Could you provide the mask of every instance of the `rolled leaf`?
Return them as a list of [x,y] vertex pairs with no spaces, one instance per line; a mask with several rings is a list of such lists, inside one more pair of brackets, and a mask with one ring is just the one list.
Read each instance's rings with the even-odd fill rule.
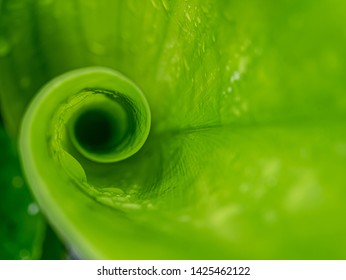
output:
[[271,258],[326,259],[346,258],[346,225],[341,219],[345,214],[346,116],[344,72],[346,63],[345,4],[341,1],[192,1],[93,1],[46,1],[1,1],[0,91],[2,111],[8,131],[17,138],[20,126],[20,151],[26,176],[43,210],[56,230],[81,258],[121,258],[136,259],[201,258],[205,259],[238,258]]

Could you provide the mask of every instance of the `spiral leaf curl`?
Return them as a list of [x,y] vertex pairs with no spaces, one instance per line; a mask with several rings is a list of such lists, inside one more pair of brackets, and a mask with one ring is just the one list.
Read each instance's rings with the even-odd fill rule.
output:
[[[75,210],[57,204],[60,197],[64,195],[76,196],[76,203],[80,199],[86,200],[85,207],[104,207],[121,208],[123,190],[113,187],[100,188],[96,185],[89,182],[89,177],[96,176],[85,171],[101,172],[109,164],[126,159],[136,153],[144,144],[149,134],[150,126],[150,111],[149,106],[141,90],[133,83],[125,77],[114,71],[106,68],[92,67],[77,70],[66,73],[52,80],[43,87],[31,104],[25,115],[20,134],[20,147],[24,171],[33,190],[40,203],[43,205],[54,224],[61,223],[67,227],[66,232],[71,225],[68,220],[74,215]],[[78,245],[80,238],[72,241]],[[74,234],[68,234],[67,239]]]

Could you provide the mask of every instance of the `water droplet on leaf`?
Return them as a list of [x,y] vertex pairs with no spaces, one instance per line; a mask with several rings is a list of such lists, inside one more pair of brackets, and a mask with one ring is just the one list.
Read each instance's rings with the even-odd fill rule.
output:
[[35,203],[30,203],[28,206],[28,214],[33,216],[38,214],[39,212],[39,208],[37,204]]

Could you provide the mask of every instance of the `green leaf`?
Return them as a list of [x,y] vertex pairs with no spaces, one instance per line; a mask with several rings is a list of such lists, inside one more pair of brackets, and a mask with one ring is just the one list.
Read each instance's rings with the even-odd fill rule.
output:
[[[345,213],[345,175],[343,171],[346,161],[346,104],[344,75],[346,54],[345,3],[341,1],[197,1],[95,1],[55,1],[13,0],[1,2],[0,37],[0,95],[5,124],[12,135],[17,135],[21,124],[21,155],[27,178],[42,208],[58,233],[84,258],[168,259],[172,258],[235,259],[239,258],[256,259],[270,258],[289,259],[344,259],[346,252],[346,224],[341,220]],[[65,72],[89,66],[106,67],[120,72],[141,89],[149,105],[151,116],[151,126],[148,139],[139,151],[122,161],[103,163],[81,150],[81,137],[73,139],[68,127],[77,128],[68,119],[63,106],[84,87],[98,80],[100,68]],[[57,94],[56,88],[64,88],[71,74],[77,76],[87,70],[91,79],[80,79],[80,83],[71,90]],[[126,131],[129,123],[121,112],[117,118],[110,118],[111,127]],[[128,89],[101,82],[93,87],[127,95]],[[145,134],[132,134],[129,139],[143,143]],[[86,140],[93,138],[91,129],[87,134]],[[146,108],[145,100],[141,98],[137,101]],[[27,104],[38,93],[28,110]],[[58,135],[59,141],[55,141],[50,135]],[[62,126],[56,126],[62,118]]]

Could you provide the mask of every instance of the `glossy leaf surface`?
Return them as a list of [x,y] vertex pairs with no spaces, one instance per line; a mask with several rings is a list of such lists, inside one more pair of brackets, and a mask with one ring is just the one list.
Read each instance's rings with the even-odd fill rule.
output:
[[[345,199],[346,132],[345,61],[346,53],[345,4],[341,1],[135,1],[42,1],[1,1],[0,50],[1,105],[7,129],[16,136],[22,123],[25,132],[21,138],[21,151],[27,176],[38,200],[55,228],[83,257],[90,258],[299,258],[345,258],[346,246],[344,240],[346,226],[341,218],[346,214]],[[149,136],[143,147],[132,156],[119,162],[106,164],[91,163],[78,156],[64,155],[68,171],[57,164],[49,154],[50,148],[46,136],[51,118],[57,112],[44,111],[41,125],[31,126],[30,112],[23,118],[29,102],[44,84],[71,70],[89,66],[106,67],[122,73],[141,89],[151,110],[151,127]],[[85,180],[95,188],[86,192],[82,186]],[[36,166],[28,165],[28,158],[35,158]],[[39,150],[32,150],[34,139]],[[38,109],[40,98],[33,102]]]

